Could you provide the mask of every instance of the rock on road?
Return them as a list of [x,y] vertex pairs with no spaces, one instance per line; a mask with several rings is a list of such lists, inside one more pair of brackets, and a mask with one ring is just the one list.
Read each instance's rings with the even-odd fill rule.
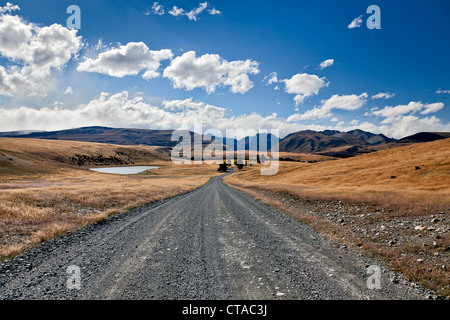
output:
[[[112,217],[105,221],[49,241],[0,266],[0,299],[122,299],[195,300],[343,299],[418,299],[423,298],[412,289],[402,284],[389,281],[386,270],[382,273],[380,290],[368,290],[367,285],[369,262],[363,256],[341,248],[323,238],[313,229],[284,214],[257,201],[243,193],[223,184],[222,177],[216,177],[200,188],[165,201]],[[73,280],[73,275],[66,272],[69,266],[78,266],[80,271],[80,289],[69,289],[67,283]]]

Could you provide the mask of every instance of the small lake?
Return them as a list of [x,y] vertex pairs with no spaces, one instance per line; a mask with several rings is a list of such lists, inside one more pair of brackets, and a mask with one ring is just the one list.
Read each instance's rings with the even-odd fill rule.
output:
[[158,168],[160,167],[144,166],[132,166],[128,167],[115,167],[95,168],[89,168],[89,170],[102,173],[117,174],[124,175],[133,174],[137,174],[142,173],[148,170],[160,169]]

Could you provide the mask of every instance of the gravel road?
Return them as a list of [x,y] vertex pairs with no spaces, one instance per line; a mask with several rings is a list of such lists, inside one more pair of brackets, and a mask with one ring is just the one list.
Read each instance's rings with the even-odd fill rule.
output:
[[[221,177],[216,177],[202,187],[188,193],[126,213],[114,216],[105,221],[47,242],[13,260],[0,264],[0,299],[127,299],[194,300],[347,299],[423,299],[413,288],[389,281],[389,272],[378,263],[321,238],[317,232],[287,215],[266,206],[241,192],[223,184]],[[367,289],[367,268],[374,263],[381,267],[381,289]],[[79,267],[79,282],[74,281],[75,275],[67,272],[69,266]],[[71,289],[67,284],[80,284]]]

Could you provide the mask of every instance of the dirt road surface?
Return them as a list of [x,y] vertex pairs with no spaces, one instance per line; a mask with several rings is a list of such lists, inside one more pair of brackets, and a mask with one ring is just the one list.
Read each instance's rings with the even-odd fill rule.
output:
[[[391,272],[378,263],[323,239],[316,231],[287,215],[275,210],[232,188],[223,184],[220,176],[198,189],[171,199],[117,215],[105,221],[47,242],[14,259],[0,264],[0,299],[144,299],[167,300],[256,300],[345,299],[423,299],[413,288],[389,280]],[[373,264],[381,268],[380,289],[369,289],[367,283],[372,281],[366,270]]]

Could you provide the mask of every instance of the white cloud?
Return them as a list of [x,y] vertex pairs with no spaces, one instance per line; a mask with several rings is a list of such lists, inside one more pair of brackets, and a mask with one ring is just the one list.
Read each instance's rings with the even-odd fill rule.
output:
[[86,58],[84,62],[80,63],[77,68],[78,71],[94,72],[109,75],[109,76],[121,78],[128,75],[138,75],[141,71],[145,70],[145,71],[142,77],[145,79],[151,79],[159,76],[158,70],[160,66],[160,61],[171,59],[173,55],[171,50],[167,49],[156,51],[151,50],[142,42],[131,42],[126,45],[123,45],[118,48],[114,48],[100,54],[95,60],[91,58]]
[[169,15],[170,13],[171,15],[176,17],[185,15],[186,13],[184,9],[180,8],[179,8],[176,6],[175,6],[169,11]]
[[368,95],[367,93],[363,93],[358,96],[354,94],[350,95],[334,95],[327,100],[323,102],[322,108],[329,110],[335,109],[348,110],[356,110],[365,104]]
[[445,125],[441,123],[440,119],[434,116],[429,117],[421,118],[411,115],[401,116],[391,117],[387,118],[381,122],[382,124],[391,125],[385,128],[385,132],[389,133],[393,136],[398,138],[403,137],[414,134],[419,132],[434,131],[450,131],[450,124]]
[[353,20],[347,27],[349,29],[357,28],[361,27],[363,21],[362,20],[363,15],[362,17],[362,15],[358,17]]
[[152,7],[152,10],[153,14],[158,15],[164,15],[165,13],[164,7],[157,2],[155,2]]
[[[302,114],[295,114],[289,117],[287,120],[289,122],[320,119],[333,117],[332,110],[336,109],[343,110],[353,111],[358,109],[363,106],[366,102],[368,95],[366,92],[358,96],[354,94],[350,95],[334,95],[330,98],[322,101],[322,105],[319,107],[315,107],[307,111]],[[336,119],[335,117],[333,123]]]
[[440,119],[435,116],[420,117],[415,114],[428,115],[436,112],[444,108],[444,103],[438,103],[424,104],[421,102],[415,102],[413,101],[406,105],[399,105],[394,107],[388,106],[382,109],[373,108],[368,115],[376,115],[384,118],[380,123],[381,125],[377,126],[373,124],[366,123],[362,124],[371,132],[380,133],[397,138],[400,138],[420,132],[431,131],[450,131],[450,124],[443,124]]
[[346,126],[344,121],[340,122],[333,126],[327,127],[327,129],[334,130],[338,130],[343,132],[347,132],[353,130],[358,129],[378,134],[383,134],[389,137],[398,139],[421,132],[446,132],[450,131],[450,123],[444,125],[438,118],[433,116],[431,117],[421,118],[413,116],[401,116],[393,118],[378,124],[369,122],[357,123],[352,121]]
[[375,99],[386,99],[386,100],[394,97],[395,95],[395,93],[390,93],[386,92],[388,93],[379,93],[375,95],[374,95],[370,98]]
[[91,48],[96,51],[103,51],[107,49],[107,46],[104,44],[102,39],[99,39],[96,45],[92,45],[88,47]]
[[317,119],[328,118],[333,116],[333,114],[328,110],[318,107],[314,107],[314,108],[307,111],[301,114],[295,114],[288,117],[287,121],[290,122],[294,122],[308,120],[313,120]]
[[154,106],[144,101],[142,97],[130,97],[127,91],[114,94],[102,93],[98,97],[85,104],[79,105],[72,109],[61,109],[61,104],[57,103],[48,108],[35,109],[27,107],[21,107],[10,109],[0,108],[0,127],[5,131],[23,130],[27,129],[40,130],[57,130],[96,125],[114,127],[161,129],[178,129],[193,130],[195,123],[201,121],[204,129],[217,128],[225,133],[225,129],[241,129],[245,130],[252,129],[256,130],[263,129],[278,129],[283,136],[295,131],[306,130],[325,130],[327,127],[316,125],[303,125],[296,123],[291,124],[274,114],[266,116],[256,113],[247,114],[236,116],[230,116],[227,109],[195,101],[191,98],[184,100],[171,100],[163,101],[162,106]]
[[4,13],[9,12],[16,11],[20,10],[20,7],[18,5],[14,5],[8,2],[7,2],[5,6],[1,7],[0,8],[0,13]]
[[[175,17],[186,16],[189,20],[193,21],[197,21],[199,16],[207,9],[209,5],[208,2],[202,2],[204,3],[200,3],[198,7],[194,8],[190,11],[186,11],[185,9],[174,6],[173,7],[168,13],[173,16]],[[222,12],[213,7],[212,9],[207,10],[207,12],[211,15],[220,15],[223,13]]]
[[61,70],[73,56],[75,58],[82,46],[81,37],[76,37],[77,30],[70,30],[58,24],[54,24],[50,26],[42,27],[23,21],[20,17],[2,14],[0,16],[0,55],[8,59],[12,65],[8,68],[0,66],[0,94],[9,96],[18,95],[38,95],[45,96],[47,91],[52,89],[51,80],[48,78],[53,70]]
[[203,2],[202,4],[201,2],[198,8],[195,8],[189,12],[186,13],[186,16],[191,20],[197,21],[197,17],[207,8],[208,4],[207,2]]
[[67,88],[64,93],[64,94],[69,95],[73,94],[73,90],[72,87],[68,86],[70,87],[67,87]]
[[215,8],[212,9],[208,10],[209,14],[212,15],[220,15],[223,13]]
[[[440,120],[434,116],[423,118],[412,116],[403,116],[393,117],[379,124],[366,122],[359,124],[354,123],[349,126],[344,126],[344,121],[331,126],[327,126],[312,124],[308,125],[292,122],[288,122],[275,114],[264,116],[257,113],[245,114],[237,116],[231,115],[228,109],[207,104],[192,99],[163,101],[162,106],[156,106],[148,103],[140,96],[130,97],[129,93],[125,91],[114,94],[102,93],[98,97],[85,104],[81,104],[71,109],[63,109],[63,104],[59,102],[52,103],[50,107],[37,109],[27,107],[7,108],[0,108],[0,127],[4,131],[27,130],[57,130],[96,125],[114,127],[162,129],[180,129],[193,130],[196,122],[201,121],[204,129],[216,128],[223,131],[227,129],[256,129],[279,129],[282,137],[290,133],[302,130],[311,130],[322,131],[327,129],[334,130],[349,131],[357,128],[376,133],[382,133],[390,137],[399,138],[422,131],[450,131],[450,124],[442,124]],[[338,118],[333,118],[331,122],[337,122]]]
[[439,89],[435,92],[438,94],[450,94],[450,90],[445,90]]
[[76,30],[69,30],[61,25],[55,24],[42,28],[32,24],[24,22],[20,17],[7,15],[0,16],[0,54],[5,57],[10,59],[15,62],[21,62],[33,68],[36,73],[48,74],[51,68],[60,68],[66,64],[72,56],[76,55],[81,46],[81,37],[76,36]]
[[303,102],[305,98],[309,97],[313,95],[317,95],[319,91],[322,87],[328,86],[328,83],[325,82],[324,78],[320,78],[317,76],[304,73],[302,74],[296,74],[290,79],[280,80],[286,84],[286,92],[290,94],[296,94],[294,100],[297,106]]
[[277,83],[279,82],[277,73],[275,72],[273,72],[271,73],[262,80],[266,82],[266,85],[271,85],[269,84]]
[[322,70],[331,66],[334,64],[334,59],[329,59],[327,60],[326,60],[322,62],[321,62],[320,66],[319,66],[321,70]]
[[250,60],[240,61],[233,61],[229,62],[222,59],[218,54],[206,54],[197,58],[195,51],[190,51],[174,59],[168,67],[164,71],[163,76],[170,79],[172,81],[174,88],[183,88],[189,91],[198,88],[203,88],[209,93],[215,92],[217,86],[231,86],[232,93],[239,93],[243,94],[250,90],[253,86],[253,82],[250,81],[249,74],[259,74],[258,63]]
[[444,108],[444,104],[442,103],[435,103],[431,104],[426,104],[423,109],[420,113],[420,114],[425,115],[432,113],[438,112],[439,111]]
[[412,101],[407,105],[399,105],[394,107],[388,106],[380,110],[376,110],[372,111],[372,114],[375,115],[387,118],[401,116],[409,113],[412,114],[419,112],[424,115],[436,112],[444,108],[444,104],[442,103],[423,104],[422,102],[416,102]]

